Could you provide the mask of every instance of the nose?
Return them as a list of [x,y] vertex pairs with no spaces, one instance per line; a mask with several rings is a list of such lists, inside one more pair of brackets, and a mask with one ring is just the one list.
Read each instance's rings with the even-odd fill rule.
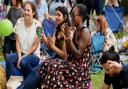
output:
[[57,19],[58,17],[56,14],[55,18]]

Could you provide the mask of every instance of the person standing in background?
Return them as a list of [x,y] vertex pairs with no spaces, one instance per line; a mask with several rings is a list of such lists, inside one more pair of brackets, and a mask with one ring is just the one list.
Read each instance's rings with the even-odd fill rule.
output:
[[[22,2],[22,0],[12,0],[12,2],[13,6],[10,8],[8,13],[6,17],[8,19],[12,22],[13,26],[16,24],[17,20],[23,16],[23,10],[21,6]],[[6,56],[8,56],[5,54],[10,54],[12,52],[16,52],[16,44],[15,33],[13,33],[10,35],[5,37],[3,49],[3,53],[6,60]]]

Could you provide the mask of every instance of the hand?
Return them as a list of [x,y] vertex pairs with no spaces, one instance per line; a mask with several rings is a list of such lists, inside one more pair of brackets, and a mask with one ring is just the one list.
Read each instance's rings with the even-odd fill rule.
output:
[[74,33],[74,32],[71,27],[69,27],[65,30],[64,34],[67,40],[68,39],[73,39]]
[[20,70],[21,68],[21,64],[20,66],[21,58],[19,58],[17,64],[17,66]]
[[66,23],[64,23],[61,27],[61,31],[63,32],[68,28],[68,24]]
[[41,34],[44,38],[45,34],[44,31],[43,30]]
[[53,48],[51,47],[55,46],[56,37],[55,39],[55,37],[51,37],[49,34],[47,41],[48,39],[47,44],[48,42],[48,47]]

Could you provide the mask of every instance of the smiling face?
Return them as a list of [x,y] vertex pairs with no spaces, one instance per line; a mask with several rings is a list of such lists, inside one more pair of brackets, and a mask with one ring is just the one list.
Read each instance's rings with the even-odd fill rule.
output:
[[59,24],[63,23],[64,19],[64,17],[62,13],[58,10],[56,10],[56,20],[57,24]]
[[33,19],[33,18],[35,14],[32,10],[32,8],[30,4],[26,4],[24,7],[24,19],[27,20]]

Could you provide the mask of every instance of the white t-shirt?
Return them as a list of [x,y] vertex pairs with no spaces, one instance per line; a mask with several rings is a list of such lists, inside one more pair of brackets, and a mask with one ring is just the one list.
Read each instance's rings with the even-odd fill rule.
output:
[[[29,27],[26,28],[24,24],[24,20],[25,19],[22,18],[18,19],[18,20],[14,28],[15,32],[19,37],[19,41],[21,46],[21,50],[24,54],[25,53],[32,48],[33,44],[34,44],[35,38],[37,38],[38,37],[36,33],[36,28],[40,25],[42,27],[40,22],[35,19],[34,20],[33,24],[28,28]],[[37,49],[34,53],[36,55],[40,58],[40,44]]]

